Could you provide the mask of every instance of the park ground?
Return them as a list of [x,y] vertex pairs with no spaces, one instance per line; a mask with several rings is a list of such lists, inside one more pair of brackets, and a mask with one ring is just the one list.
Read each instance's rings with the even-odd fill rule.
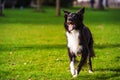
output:
[[[55,17],[55,8],[51,7],[45,7],[44,9],[43,7],[43,12],[36,12],[32,9],[22,9],[24,10],[16,9],[5,9],[4,11],[4,15],[6,16],[0,17],[0,80],[120,80],[120,9],[107,9],[102,11],[96,10],[92,10],[88,8],[87,8],[85,13],[84,16],[84,22],[90,29],[93,35],[94,41],[94,48],[96,55],[96,57],[92,59],[93,63],[93,67],[94,73],[89,75],[88,71],[88,67],[85,65],[80,73],[77,78],[73,79],[69,70],[69,61],[67,53],[66,40],[64,26],[63,27],[64,19],[64,14],[65,13],[61,12],[61,16],[57,17],[56,15]],[[79,9],[77,8],[70,8],[66,10],[69,10],[74,12]]]

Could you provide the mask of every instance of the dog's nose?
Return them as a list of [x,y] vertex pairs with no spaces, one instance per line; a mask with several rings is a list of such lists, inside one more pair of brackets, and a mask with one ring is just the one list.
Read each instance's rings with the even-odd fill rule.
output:
[[69,18],[67,19],[71,21],[72,19],[73,18]]

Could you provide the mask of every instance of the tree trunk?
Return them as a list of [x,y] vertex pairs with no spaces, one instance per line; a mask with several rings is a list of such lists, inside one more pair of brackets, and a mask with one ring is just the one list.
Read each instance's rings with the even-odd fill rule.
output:
[[104,8],[103,4],[103,0],[99,0],[98,5],[98,9],[103,10]]
[[90,0],[91,8],[94,9],[94,5],[95,1],[94,0]]
[[60,0],[56,0],[56,15],[59,16],[60,16]]
[[41,2],[42,1],[38,0],[37,0],[36,4],[37,2],[36,11],[39,11],[37,12],[41,11]]
[[2,4],[1,0],[0,1],[0,16],[4,15],[3,14]]
[[15,7],[17,0],[13,0],[12,3],[12,9],[15,9]]
[[105,3],[106,7],[109,8],[108,0],[106,0]]

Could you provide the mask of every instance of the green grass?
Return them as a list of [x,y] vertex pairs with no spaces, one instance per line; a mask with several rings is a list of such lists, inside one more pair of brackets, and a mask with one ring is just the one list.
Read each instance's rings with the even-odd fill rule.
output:
[[[21,10],[17,9],[13,10],[8,9],[3,11],[5,15],[4,17],[0,17],[0,80],[81,80],[119,80],[120,78],[120,24],[120,19],[119,15],[120,13],[120,9],[111,9],[104,11],[93,11],[89,9],[86,10],[84,23],[89,27],[93,35],[94,39],[94,47],[96,55],[96,56],[93,60],[92,58],[94,73],[89,75],[88,71],[87,66],[84,67],[77,78],[73,79],[69,70],[69,61],[67,53],[66,40],[65,33],[63,25],[64,20],[63,13],[63,11],[61,17],[56,17],[55,14],[55,8],[50,8],[46,7],[48,8],[44,8],[45,12],[38,13],[36,12],[32,9],[27,9]],[[72,8],[71,11],[76,11],[76,8]]]

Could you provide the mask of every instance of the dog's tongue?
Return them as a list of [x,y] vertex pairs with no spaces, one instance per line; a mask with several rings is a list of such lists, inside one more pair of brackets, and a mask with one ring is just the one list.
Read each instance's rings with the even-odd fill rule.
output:
[[71,31],[73,30],[73,25],[69,24],[71,25],[68,25],[68,30]]

